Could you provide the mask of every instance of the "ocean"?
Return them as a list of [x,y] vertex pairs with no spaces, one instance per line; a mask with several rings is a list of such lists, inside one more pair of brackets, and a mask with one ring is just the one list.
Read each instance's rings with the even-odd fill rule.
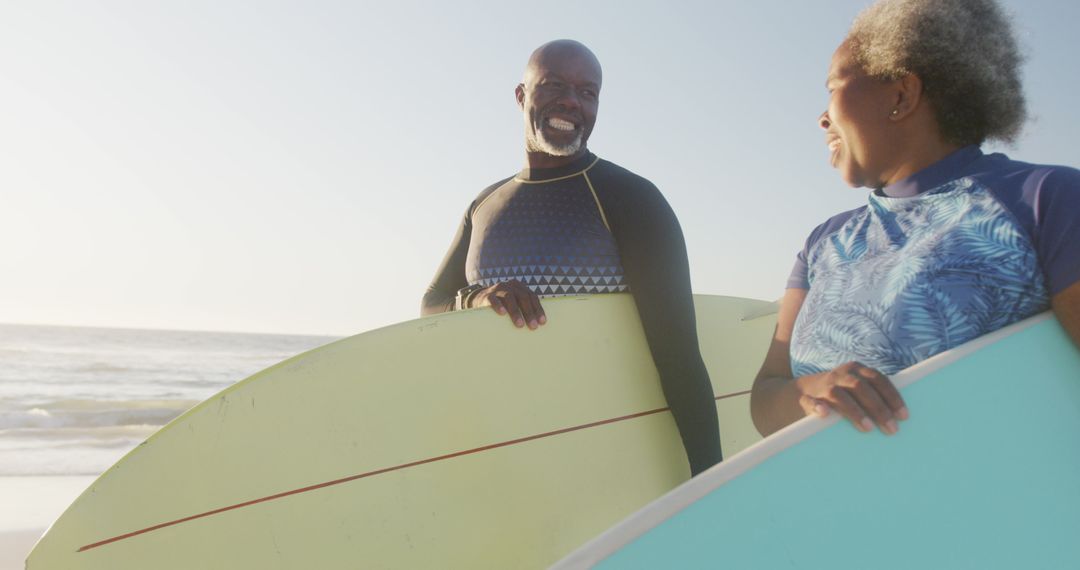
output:
[[0,476],[98,475],[171,419],[226,387],[284,359],[336,340],[332,337],[19,325],[0,325]]

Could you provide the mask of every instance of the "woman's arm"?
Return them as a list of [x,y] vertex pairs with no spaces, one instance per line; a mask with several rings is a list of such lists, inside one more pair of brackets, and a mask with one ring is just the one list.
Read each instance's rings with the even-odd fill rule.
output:
[[1080,348],[1080,282],[1076,282],[1066,288],[1051,299],[1052,310],[1063,327],[1069,334],[1076,345]]
[[803,417],[806,413],[799,403],[799,396],[796,386],[791,380],[793,376],[790,364],[790,342],[795,320],[806,297],[807,290],[790,288],[785,290],[785,294],[781,301],[777,326],[766,356],[753,385],[750,402],[752,420],[759,433],[766,436]]
[[876,423],[884,433],[893,434],[898,430],[897,421],[907,419],[909,414],[903,399],[889,379],[876,370],[855,362],[849,362],[829,371],[793,379],[790,361],[790,345],[795,322],[807,294],[807,290],[789,288],[782,299],[776,331],[761,369],[753,385],[751,396],[751,413],[755,426],[761,434],[767,436],[807,415],[813,414],[824,417],[834,410],[846,417],[861,431],[871,431]]

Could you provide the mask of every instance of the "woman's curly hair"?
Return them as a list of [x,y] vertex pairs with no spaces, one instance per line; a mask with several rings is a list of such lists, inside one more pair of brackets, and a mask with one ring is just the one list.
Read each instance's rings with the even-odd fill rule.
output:
[[1023,59],[1009,22],[996,0],[880,0],[862,12],[852,24],[847,40],[856,61],[868,75],[885,80],[895,79],[911,72],[922,79],[925,95],[932,104],[943,138],[958,145],[980,144],[989,138],[1013,143],[1028,116],[1020,78],[1020,69]]

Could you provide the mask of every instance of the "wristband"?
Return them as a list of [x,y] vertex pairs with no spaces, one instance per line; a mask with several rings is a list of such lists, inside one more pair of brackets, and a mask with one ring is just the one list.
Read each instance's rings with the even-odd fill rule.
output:
[[455,299],[454,310],[461,310],[468,309],[468,303],[471,297],[477,292],[485,288],[481,283],[474,283],[458,290]]

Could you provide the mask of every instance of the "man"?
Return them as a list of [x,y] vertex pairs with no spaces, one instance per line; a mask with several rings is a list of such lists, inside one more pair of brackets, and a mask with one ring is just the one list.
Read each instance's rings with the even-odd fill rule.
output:
[[422,315],[487,306],[510,318],[516,326],[535,329],[547,321],[538,296],[630,291],[634,298],[667,401],[673,411],[694,475],[722,460],[713,391],[698,348],[686,250],[681,230],[669,205],[651,182],[592,154],[586,147],[596,119],[602,78],[600,63],[589,49],[573,40],[558,40],[543,45],[530,56],[523,82],[514,91],[524,117],[526,167],[518,174],[487,187],[470,206],[448,252],[422,302]]

